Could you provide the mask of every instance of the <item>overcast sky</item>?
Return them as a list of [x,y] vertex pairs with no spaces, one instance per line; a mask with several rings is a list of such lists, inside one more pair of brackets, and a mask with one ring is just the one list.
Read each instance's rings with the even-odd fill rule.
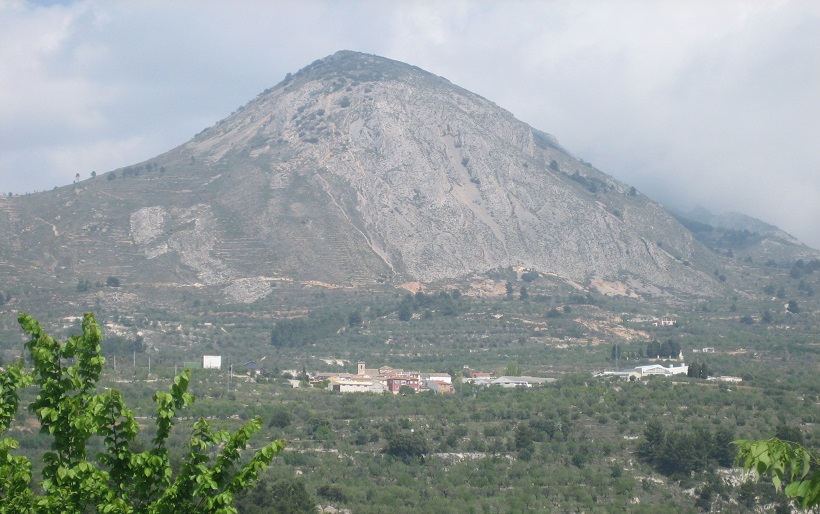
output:
[[0,192],[25,193],[70,184],[77,172],[83,178],[148,159],[181,144],[301,67],[344,48],[371,53],[416,65],[495,102],[534,127],[553,134],[570,152],[670,207],[685,209],[701,206],[714,212],[739,211],[779,226],[814,247],[820,249],[820,3],[816,1],[508,1],[202,1],[32,1],[0,0]]

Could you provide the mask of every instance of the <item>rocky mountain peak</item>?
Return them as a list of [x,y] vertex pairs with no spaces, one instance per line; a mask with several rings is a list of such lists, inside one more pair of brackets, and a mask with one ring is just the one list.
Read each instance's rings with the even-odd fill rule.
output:
[[[340,286],[412,280],[427,282],[463,277],[500,268],[521,267],[560,277],[581,287],[606,282],[632,294],[714,294],[722,288],[712,274],[715,257],[661,206],[568,153],[552,136],[532,128],[492,102],[418,68],[382,57],[343,51],[312,63],[264,92],[236,112],[179,147],[146,162],[109,173],[71,188],[50,192],[48,201],[15,206],[15,216],[48,219],[54,229],[9,234],[9,240],[20,248],[55,245],[69,252],[96,251],[96,264],[139,283],[188,284],[220,291],[228,300],[251,302],[270,294],[277,280],[297,280]],[[91,269],[89,262],[56,258],[43,264],[79,275]],[[24,241],[36,232],[37,245]]]
[[[379,273],[429,281],[456,277],[500,267],[522,266],[583,282],[594,278],[623,281],[636,288],[651,287],[704,291],[713,280],[688,264],[696,261],[697,246],[687,232],[657,204],[567,153],[552,136],[533,129],[489,101],[415,67],[384,58],[344,51],[313,63],[257,97],[239,111],[183,147],[214,169],[226,168],[243,177],[227,190],[249,188],[246,194],[267,192],[258,202],[266,206],[264,215],[253,201],[254,210],[240,215],[262,238],[283,238],[283,220],[294,215],[319,233],[338,232],[337,222],[343,222],[350,244],[371,255]],[[305,241],[305,250],[317,243]],[[345,281],[338,274],[331,279]]]

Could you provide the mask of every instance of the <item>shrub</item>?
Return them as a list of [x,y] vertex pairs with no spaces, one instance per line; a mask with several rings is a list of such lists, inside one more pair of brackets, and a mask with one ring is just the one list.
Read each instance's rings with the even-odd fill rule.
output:
[[397,431],[387,435],[387,444],[383,451],[387,454],[401,459],[407,461],[418,459],[423,460],[425,455],[430,451],[426,441],[420,433],[410,433]]
[[282,407],[278,407],[273,410],[270,422],[268,427],[285,428],[291,424],[291,417],[289,413]]
[[293,513],[291,514],[304,513],[312,513],[316,511],[314,500],[307,491],[303,483],[295,479],[287,478],[276,481],[270,488],[270,493],[264,507],[269,508],[270,512]]
[[323,498],[329,501],[339,503],[343,503],[347,501],[347,497],[341,488],[337,486],[333,485],[321,485],[317,490],[317,494]]

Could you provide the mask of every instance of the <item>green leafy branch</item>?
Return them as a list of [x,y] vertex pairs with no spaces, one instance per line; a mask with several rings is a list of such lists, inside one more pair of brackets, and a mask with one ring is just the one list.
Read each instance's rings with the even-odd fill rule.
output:
[[[29,407],[40,421],[41,431],[53,437],[50,451],[45,454],[40,493],[32,488],[32,464],[26,457],[12,455],[20,444],[12,438],[0,438],[0,512],[86,512],[90,510],[106,513],[235,513],[234,496],[249,486],[284,448],[284,441],[276,440],[257,450],[246,463],[240,464],[241,454],[261,427],[261,419],[255,418],[233,433],[226,431],[213,432],[204,418],[194,424],[187,455],[176,475],[171,467],[166,444],[173,428],[177,412],[193,403],[194,397],[186,391],[192,377],[189,369],[176,376],[167,392],[157,392],[154,396],[156,407],[156,433],[150,450],[134,454],[128,446],[138,435],[138,426],[132,410],[127,408],[120,392],[114,389],[97,395],[96,389],[105,361],[101,353],[102,332],[91,313],[84,314],[82,335],[72,337],[62,343],[47,335],[36,320],[22,312],[17,320],[30,338],[26,345],[34,367],[28,373],[20,362],[0,373],[0,433],[7,430],[19,407],[19,390],[33,385],[39,393]],[[102,437],[104,450],[92,460],[86,454],[87,443],[92,436]],[[214,460],[211,451],[220,445],[222,450]]]
[[765,440],[738,440],[733,442],[738,448],[737,464],[742,464],[744,471],[755,471],[757,477],[769,476],[777,490],[780,490],[783,484],[787,484],[783,490],[786,496],[795,500],[802,508],[809,508],[820,504],[820,455],[816,452],[810,450],[797,443],[773,438]]

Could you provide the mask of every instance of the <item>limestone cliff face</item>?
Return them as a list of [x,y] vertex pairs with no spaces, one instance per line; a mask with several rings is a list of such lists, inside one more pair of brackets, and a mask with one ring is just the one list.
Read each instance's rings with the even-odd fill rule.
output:
[[[686,230],[658,205],[565,152],[551,136],[538,132],[487,100],[421,70],[388,59],[342,51],[308,67],[260,96],[230,117],[197,137],[183,148],[217,170],[241,161],[243,169],[233,168],[234,183],[222,196],[246,197],[264,191],[247,223],[266,238],[282,239],[292,235],[284,218],[297,216],[308,230],[337,232],[339,228],[325,224],[340,223],[349,243],[377,258],[358,262],[371,270],[357,270],[355,275],[394,274],[423,281],[456,277],[499,267],[522,266],[580,281],[597,278],[614,279],[640,287],[710,292],[714,280],[690,264],[698,261],[700,248]],[[320,240],[288,242],[290,258],[301,263],[324,243]]]
[[659,205],[566,152],[553,137],[528,126],[489,101],[415,67],[379,57],[340,51],[297,72],[187,143],[153,159],[47,193],[1,200],[0,216],[3,220],[0,263],[18,275],[76,282],[77,278],[115,276],[130,284],[205,288],[232,302],[252,302],[269,294],[278,279],[350,286],[411,280],[430,282],[519,265],[583,284],[601,281],[618,282],[633,292],[715,294],[721,287],[713,276],[715,257]]

